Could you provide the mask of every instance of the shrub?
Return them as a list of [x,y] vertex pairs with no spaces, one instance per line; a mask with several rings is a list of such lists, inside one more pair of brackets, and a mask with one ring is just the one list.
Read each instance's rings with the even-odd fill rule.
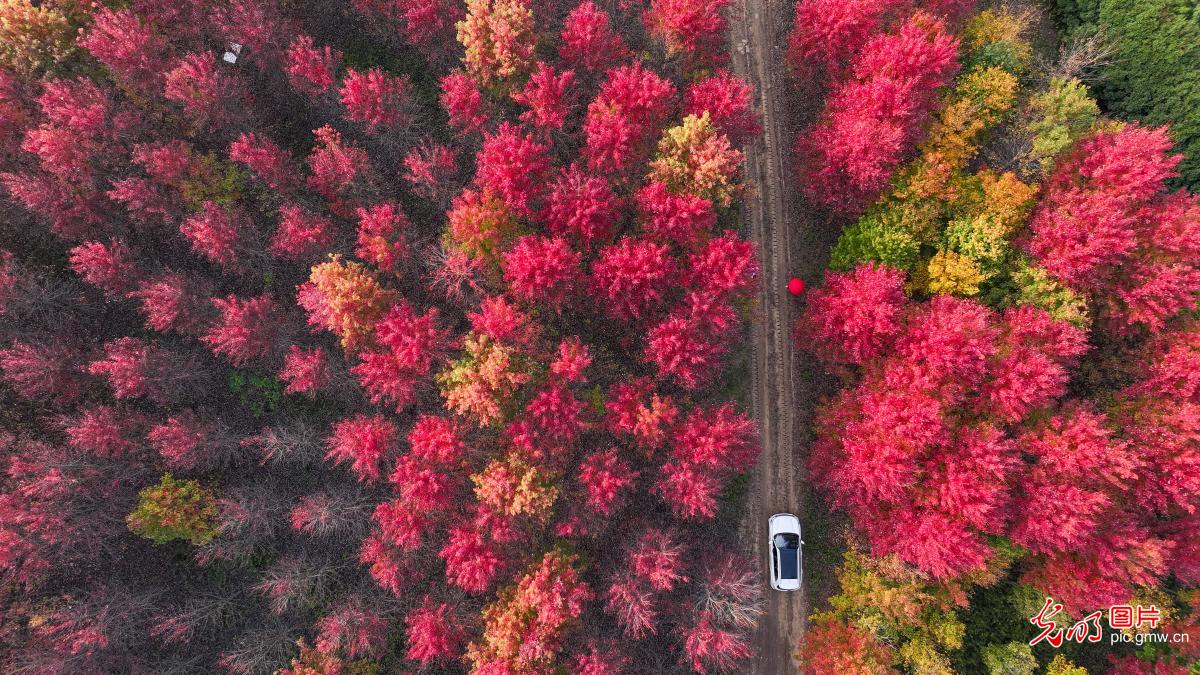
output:
[[139,492],[137,505],[128,517],[129,530],[160,544],[176,540],[185,540],[195,545],[209,543],[217,534],[217,507],[212,493],[194,480],[180,481],[168,473],[163,475],[158,484],[144,488]]

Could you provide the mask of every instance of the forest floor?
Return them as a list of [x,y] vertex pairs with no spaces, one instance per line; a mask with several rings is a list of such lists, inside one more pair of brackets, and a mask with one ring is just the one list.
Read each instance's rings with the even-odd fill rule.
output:
[[[800,91],[784,64],[792,3],[781,0],[739,0],[731,13],[731,41],[734,70],[757,89],[765,134],[746,151],[746,178],[754,191],[743,210],[744,226],[759,248],[762,266],[760,295],[753,328],[752,407],[761,429],[762,454],[752,473],[739,535],[747,553],[762,564],[767,609],[755,637],[753,671],[765,675],[783,675],[797,672],[792,656],[804,632],[810,608],[820,606],[836,586],[833,570],[841,558],[841,528],[807,484],[805,464],[813,435],[812,421],[817,401],[835,385],[811,356],[793,349],[792,326],[801,305],[785,290],[790,277],[799,276],[810,286],[820,282],[839,229],[803,201],[790,161],[793,134],[819,112],[820,92]],[[792,593],[775,592],[766,586],[767,519],[776,512],[792,512],[800,517],[806,541],[802,590]]]

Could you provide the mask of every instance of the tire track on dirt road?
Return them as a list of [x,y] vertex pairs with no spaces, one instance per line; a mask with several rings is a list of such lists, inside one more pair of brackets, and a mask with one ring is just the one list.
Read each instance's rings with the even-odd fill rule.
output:
[[762,454],[753,472],[740,534],[745,550],[761,563],[767,608],[754,639],[753,671],[765,675],[783,675],[798,672],[791,657],[805,628],[808,606],[807,589],[789,593],[770,591],[766,584],[767,518],[775,512],[793,512],[806,522],[802,501],[803,463],[797,448],[795,371],[790,337],[792,322],[791,302],[784,289],[792,272],[793,228],[802,226],[788,208],[791,179],[783,158],[790,148],[782,75],[790,4],[780,0],[737,0],[731,11],[731,40],[734,70],[754,86],[763,116],[764,137],[746,150],[746,176],[755,193],[744,209],[745,222],[758,247],[761,259],[760,318],[753,324],[752,407],[761,429]]

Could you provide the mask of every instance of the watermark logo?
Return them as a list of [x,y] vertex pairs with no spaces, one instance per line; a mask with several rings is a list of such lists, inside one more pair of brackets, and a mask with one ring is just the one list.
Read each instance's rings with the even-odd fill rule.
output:
[[1097,643],[1102,640],[1103,632],[1100,622],[1102,612],[1097,610],[1076,622],[1064,631],[1053,619],[1063,610],[1063,606],[1054,602],[1052,598],[1047,598],[1040,612],[1029,621],[1042,631],[1039,635],[1029,641],[1030,646],[1034,646],[1044,641],[1056,648],[1060,648],[1064,641],[1087,642]]
[[[1096,643],[1103,641],[1104,630],[1100,622],[1104,612],[1097,610],[1085,616],[1064,629],[1053,619],[1063,611],[1064,606],[1047,597],[1040,612],[1029,620],[1041,632],[1028,642],[1031,647],[1044,642],[1057,649],[1065,642]],[[1113,605],[1108,612],[1108,628],[1113,631],[1109,636],[1110,644],[1133,643],[1139,646],[1148,642],[1163,642],[1186,643],[1190,636],[1186,633],[1169,634],[1153,632],[1136,633],[1122,632],[1135,629],[1157,629],[1162,619],[1161,613],[1157,606],[1127,605]]]

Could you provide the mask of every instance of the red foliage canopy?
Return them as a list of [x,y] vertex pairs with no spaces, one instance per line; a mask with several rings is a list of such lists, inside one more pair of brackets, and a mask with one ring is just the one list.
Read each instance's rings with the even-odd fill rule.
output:
[[370,131],[375,131],[380,127],[394,128],[406,126],[410,120],[406,110],[410,107],[410,87],[407,77],[387,75],[382,69],[375,67],[364,73],[351,68],[347,70],[340,92],[341,101],[346,110],[346,117],[353,121],[365,123]]
[[274,339],[280,327],[280,320],[274,300],[266,294],[243,300],[231,294],[225,298],[213,298],[211,302],[221,315],[219,320],[200,338],[214,353],[225,357],[234,365],[239,367],[253,360],[267,355],[274,347]]
[[279,374],[279,380],[286,382],[285,393],[314,393],[325,386],[331,377],[325,352],[321,346],[308,349],[301,348],[296,345],[291,345],[288,353],[284,358],[284,365]]
[[105,8],[95,13],[91,18],[91,25],[80,38],[79,44],[120,78],[133,85],[148,90],[156,90],[161,77],[167,49],[166,41],[135,13],[128,9],[109,9]]
[[677,272],[675,261],[669,254],[666,246],[626,236],[617,243],[601,248],[592,272],[592,283],[602,298],[606,299],[605,312],[616,319],[630,321],[642,318],[664,301],[667,290]]
[[939,92],[958,71],[957,40],[947,32],[943,22],[919,11],[893,32],[876,35],[866,43],[853,61],[851,79],[831,90],[821,121],[798,137],[796,147],[807,192],[815,201],[848,213],[858,212],[887,187],[889,178],[922,133]]
[[1071,288],[1097,296],[1108,319],[1122,330],[1138,326],[1161,331],[1168,318],[1194,305],[1200,294],[1200,206],[1195,197],[1182,193],[1168,194],[1165,181],[1175,176],[1181,156],[1168,154],[1171,144],[1165,128],[1149,129],[1133,124],[1113,132],[1103,132],[1084,139],[1058,163],[1032,220],[1026,248],[1052,275]]
[[434,603],[427,595],[419,607],[409,612],[405,618],[408,649],[406,655],[407,659],[426,665],[437,660],[448,660],[454,657],[461,644],[463,636],[456,618],[450,605],[443,603]]
[[298,185],[299,181],[294,158],[287,152],[268,139],[252,133],[244,133],[229,147],[229,156],[231,160],[246,165],[265,183],[274,190],[285,192],[291,191]]
[[286,53],[284,69],[293,87],[302,92],[311,95],[324,93],[333,85],[337,68],[342,56],[341,52],[333,50],[328,46],[316,47],[312,38],[301,33],[293,39]]
[[485,133],[482,146],[476,158],[476,183],[485,191],[500,197],[508,208],[517,214],[527,215],[532,213],[532,201],[541,194],[550,167],[547,146],[539,142],[530,134],[522,133],[519,127],[505,122],[494,134]]
[[584,127],[586,142],[584,153],[590,169],[607,173],[622,172],[643,159],[649,151],[649,144],[674,105],[676,90],[674,84],[636,62],[632,65],[620,66],[609,70],[596,99],[589,105]]
[[393,448],[398,436],[398,432],[393,423],[380,415],[368,416],[361,414],[335,423],[332,433],[326,440],[328,451],[325,458],[339,464],[349,462],[352,469],[360,480],[372,481],[378,479],[380,474],[380,460]]
[[569,69],[557,74],[554,68],[542,62],[538,62],[537,66],[524,88],[512,95],[512,99],[530,109],[519,116],[522,121],[539,128],[550,129],[561,128],[574,105],[572,88],[575,78],[575,72]]
[[722,13],[732,0],[652,0],[643,17],[648,32],[665,43],[667,54],[672,55],[682,54],[693,60],[703,63],[726,60],[726,55],[719,51],[727,25]]
[[134,262],[128,247],[121,241],[115,240],[107,245],[94,241],[86,242],[70,249],[70,264],[72,269],[87,282],[97,287],[110,297],[119,297],[137,283],[139,271]]
[[867,264],[847,273],[827,272],[824,287],[809,292],[807,309],[797,325],[797,345],[811,351],[828,364],[860,365],[888,350],[901,330],[902,310],[908,302],[902,288],[906,277],[903,272],[881,265]]
[[568,13],[561,36],[562,42],[560,53],[564,60],[578,67],[598,71],[624,59],[628,55],[629,51],[624,39],[612,29],[608,15],[589,0],[585,0]]
[[589,248],[594,244],[608,240],[613,230],[613,224],[618,218],[620,202],[607,181],[602,178],[589,175],[576,165],[571,165],[551,184],[543,214],[547,227],[554,235],[571,237],[573,241],[578,241],[583,248]]
[[455,71],[443,77],[440,82],[442,90],[440,97],[440,103],[449,116],[449,124],[465,133],[480,131],[489,118],[484,100],[474,80],[461,71]]
[[585,487],[588,507],[604,516],[610,515],[620,504],[624,492],[632,485],[638,474],[620,457],[616,448],[591,454],[581,462],[579,473],[579,481]]
[[193,250],[204,257],[225,267],[233,267],[237,263],[241,240],[250,226],[248,219],[238,211],[224,208],[211,201],[206,201],[201,211],[191,216],[180,224],[180,231],[189,241]]
[[557,310],[573,294],[574,288],[581,274],[579,254],[572,250],[565,240],[559,237],[544,237],[536,235],[529,235],[518,240],[511,250],[503,254],[504,277],[514,295],[526,301],[544,303]]
[[893,0],[801,0],[795,4],[795,19],[788,43],[788,55],[792,65],[803,72],[814,66],[823,66],[833,77],[840,75],[852,59],[878,30],[886,13],[890,11],[899,11],[910,3]]
[[664,183],[651,181],[639,191],[636,198],[644,220],[643,226],[647,235],[655,241],[674,242],[685,248],[693,248],[716,223],[716,214],[711,200],[688,194],[672,194]]
[[736,145],[743,144],[762,132],[759,116],[753,106],[753,90],[746,81],[723,70],[719,70],[715,74],[692,83],[686,88],[683,114],[699,116],[707,112],[713,125]]
[[323,252],[332,242],[333,234],[333,224],[326,218],[309,212],[298,204],[286,203],[279,208],[280,222],[269,248],[271,252],[285,259],[296,260],[311,259]]
[[405,232],[412,224],[398,205],[390,203],[381,203],[368,208],[358,208],[356,212],[358,219],[357,242],[356,255],[386,272],[398,272],[401,264],[407,257],[409,252]]

